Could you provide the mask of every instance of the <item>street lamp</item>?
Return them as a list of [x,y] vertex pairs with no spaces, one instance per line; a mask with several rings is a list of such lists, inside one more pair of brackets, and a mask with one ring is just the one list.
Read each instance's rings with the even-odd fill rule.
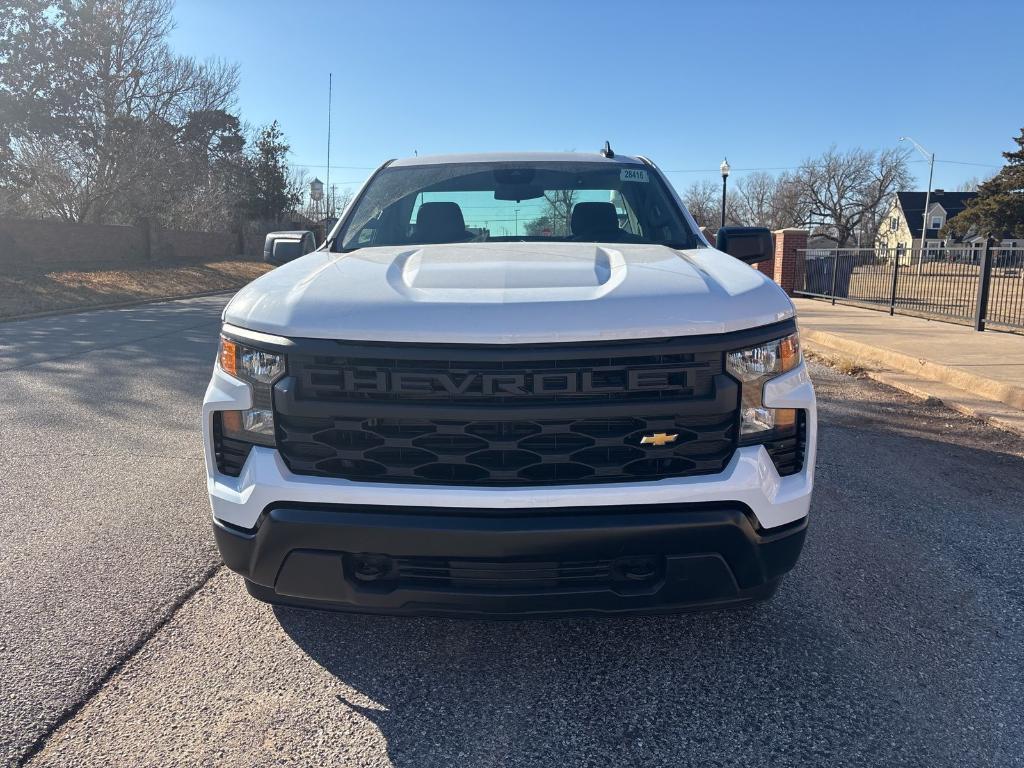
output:
[[725,227],[726,221],[726,205],[727,179],[731,170],[726,157],[721,164],[720,169],[723,183],[722,192],[721,223],[721,227]]
[[912,138],[907,136],[901,136],[898,141],[909,141],[929,162],[929,177],[923,216],[921,246],[919,257],[918,267],[920,268],[923,262],[924,251],[928,225],[928,213],[930,202],[930,195],[932,184],[935,157],[934,153],[930,153],[922,146]]

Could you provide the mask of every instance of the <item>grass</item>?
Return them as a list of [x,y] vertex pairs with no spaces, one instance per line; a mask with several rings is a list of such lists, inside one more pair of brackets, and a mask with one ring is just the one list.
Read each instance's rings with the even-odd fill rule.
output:
[[0,275],[0,318],[11,318],[44,312],[81,309],[105,305],[179,297],[198,293],[238,289],[268,270],[269,266],[260,262],[240,260],[228,260],[194,264],[171,265],[130,269],[100,269],[84,271],[16,272]]
[[838,355],[826,354],[821,352],[809,350],[805,347],[803,351],[806,358],[827,366],[831,367],[846,375],[857,377],[862,377],[866,374],[866,369],[851,359]]

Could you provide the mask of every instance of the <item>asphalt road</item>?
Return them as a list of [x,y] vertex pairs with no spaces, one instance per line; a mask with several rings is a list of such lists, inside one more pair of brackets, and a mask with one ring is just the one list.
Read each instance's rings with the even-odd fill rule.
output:
[[220,569],[207,526],[198,429],[198,404],[212,358],[220,299],[203,300],[0,325],[0,449],[5,463],[0,478],[0,622],[1,760],[42,765],[663,766],[702,765],[1024,765],[1024,593],[1021,562],[1024,442],[942,408],[815,366],[823,427],[813,521],[802,561],[771,603],[731,611],[651,618],[501,622],[374,618],[270,608],[247,597],[237,577]]
[[212,364],[223,296],[203,299],[0,324],[0,584],[4,585],[0,611],[0,763],[15,762],[92,691],[108,671],[150,635],[188,592],[199,586],[220,560],[210,538],[201,449],[199,407]]

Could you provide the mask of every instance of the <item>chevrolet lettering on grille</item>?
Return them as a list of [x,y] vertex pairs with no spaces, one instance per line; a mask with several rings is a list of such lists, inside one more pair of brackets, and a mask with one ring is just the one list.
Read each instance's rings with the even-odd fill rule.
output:
[[574,372],[561,371],[519,373],[439,372],[387,371],[381,370],[346,368],[339,372],[343,391],[355,393],[393,394],[414,397],[446,396],[483,397],[518,395],[597,394],[628,392],[684,390],[689,386],[688,378],[689,371],[684,368],[644,369],[622,369]]

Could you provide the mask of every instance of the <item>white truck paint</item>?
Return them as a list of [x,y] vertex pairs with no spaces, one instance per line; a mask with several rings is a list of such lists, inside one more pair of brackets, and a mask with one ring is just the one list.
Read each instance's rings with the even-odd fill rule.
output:
[[[587,161],[629,168],[630,179],[661,179],[686,226],[693,228],[692,247],[620,242],[462,242],[365,247],[346,254],[325,247],[269,272],[241,290],[224,309],[224,332],[254,347],[284,350],[297,339],[395,344],[508,346],[519,350],[530,345],[573,344],[708,337],[745,332],[792,322],[795,308],[780,288],[751,266],[709,246],[658,168],[644,158],[525,153],[414,158],[391,163],[389,168],[415,168],[456,163],[550,163]],[[222,413],[254,408],[253,386],[217,366],[202,409],[208,484],[217,539],[229,565],[243,573],[252,592],[263,599],[319,605],[317,600],[258,581],[248,564],[268,511],[283,505],[392,510],[425,507],[448,510],[542,510],[560,514],[642,505],[667,510],[719,503],[738,504],[751,512],[757,531],[747,536],[767,536],[803,523],[809,512],[816,453],[816,402],[806,367],[801,361],[794,369],[765,381],[761,401],[768,409],[795,409],[801,416],[803,462],[798,471],[781,476],[765,444],[738,444],[724,469],[717,473],[609,483],[577,482],[499,487],[452,483],[380,482],[294,473],[274,445],[253,445],[236,476],[220,471],[215,423]],[[368,186],[364,186],[332,234],[341,230]],[[434,610],[410,598],[416,611]]]

